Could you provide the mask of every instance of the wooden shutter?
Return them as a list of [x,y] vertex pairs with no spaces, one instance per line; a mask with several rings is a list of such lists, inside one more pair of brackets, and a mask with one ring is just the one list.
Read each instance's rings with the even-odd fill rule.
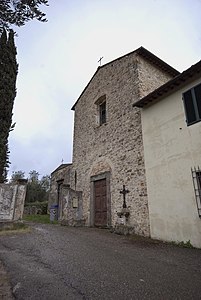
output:
[[196,121],[196,116],[193,100],[192,94],[191,90],[188,91],[183,94],[184,107],[185,105],[186,120],[188,125]]

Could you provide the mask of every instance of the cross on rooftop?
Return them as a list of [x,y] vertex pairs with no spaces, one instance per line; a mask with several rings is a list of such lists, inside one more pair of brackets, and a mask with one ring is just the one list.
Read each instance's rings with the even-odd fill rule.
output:
[[98,61],[100,64],[101,67],[101,61],[103,58],[104,57],[100,57],[100,59]]

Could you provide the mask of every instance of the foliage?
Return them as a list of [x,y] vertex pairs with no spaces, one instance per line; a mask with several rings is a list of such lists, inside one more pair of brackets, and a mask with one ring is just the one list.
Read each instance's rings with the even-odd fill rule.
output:
[[35,170],[33,170],[29,172],[29,182],[34,183],[34,182],[38,182],[39,180],[39,173]]
[[46,0],[1,0],[0,3],[0,28],[4,28],[8,29],[13,25],[17,26],[21,26],[25,25],[25,23],[31,20],[36,19],[42,22],[46,22],[45,13],[41,12],[39,8],[41,6],[39,5],[44,5],[48,6],[48,1]]
[[25,203],[25,207],[36,208],[38,212],[39,210],[40,214],[44,215],[47,214],[48,201],[44,201],[44,202]]
[[48,175],[46,175],[42,177],[40,181],[41,186],[47,191],[45,192],[49,192],[50,188],[50,176]]
[[49,194],[50,178],[47,174],[45,177],[44,175],[40,181],[39,178],[39,173],[36,171],[34,170],[29,172],[29,176],[28,180],[26,197],[25,202],[30,203],[35,202],[39,202],[48,201]]
[[20,179],[24,179],[25,177],[25,172],[24,172],[20,170],[18,171],[13,172],[11,178],[10,182],[12,183],[16,182]]
[[[32,205],[40,202],[41,204],[42,205],[48,201],[50,186],[50,177],[51,176],[47,175],[41,177],[43,178],[39,179],[39,175],[41,175],[35,170],[33,170],[29,172],[29,176],[27,186],[27,191],[25,200],[25,204],[29,205],[30,204]],[[12,173],[11,180],[10,178],[10,183],[14,183],[19,179],[23,179],[25,178],[25,174],[26,173],[21,170]],[[45,212],[46,213],[47,211],[47,207]]]
[[194,248],[189,239],[188,241],[184,242],[185,241],[177,242],[172,241],[171,244],[184,248]]
[[15,124],[12,124],[12,113],[14,101],[16,94],[16,81],[18,66],[16,60],[16,48],[14,42],[14,32],[10,29],[8,37],[5,28],[1,34],[0,41],[0,182],[6,182],[7,174],[7,169],[9,165],[9,159],[8,140],[9,132],[14,129]]
[[[12,125],[12,113],[14,101],[16,94],[16,82],[18,66],[16,60],[16,48],[14,42],[14,31],[10,29],[13,25],[18,26],[23,26],[27,22],[31,20],[36,19],[42,22],[46,22],[45,13],[41,12],[39,8],[42,4],[48,6],[48,0],[0,0],[0,34],[1,32],[0,41],[0,183],[7,181],[7,169],[9,165],[9,159],[8,140],[9,132],[14,129],[15,124]],[[7,36],[7,31],[8,33],[8,39]]]

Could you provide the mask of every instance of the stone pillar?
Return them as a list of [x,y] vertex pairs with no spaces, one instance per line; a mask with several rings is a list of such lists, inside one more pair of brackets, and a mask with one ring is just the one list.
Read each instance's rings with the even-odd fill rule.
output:
[[0,184],[0,220],[3,221],[8,221],[19,220],[22,218],[24,207],[24,203],[26,194],[27,180],[25,179],[21,179],[16,182],[18,183],[10,184]]
[[15,203],[15,207],[14,211],[13,220],[18,220],[22,219],[24,208],[24,204],[26,195],[27,185],[27,179],[18,179],[17,184],[16,196]]

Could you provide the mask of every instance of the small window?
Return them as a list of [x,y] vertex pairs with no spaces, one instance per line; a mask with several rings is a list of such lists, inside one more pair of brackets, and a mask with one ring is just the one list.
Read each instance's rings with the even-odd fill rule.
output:
[[196,169],[197,168],[191,169],[192,173],[194,188],[195,192],[196,201],[198,212],[199,217],[201,218],[201,170],[199,167]]
[[101,125],[106,123],[107,119],[107,110],[106,99],[106,95],[103,95],[97,99],[95,103],[96,107],[96,125],[101,126]]
[[101,125],[105,123],[106,123],[106,101],[104,101],[104,102],[100,104],[99,109],[100,124]]
[[195,87],[194,87],[187,91],[183,94],[183,98],[186,116],[186,119],[187,125],[191,125],[197,122],[201,121],[201,84],[200,84]]

